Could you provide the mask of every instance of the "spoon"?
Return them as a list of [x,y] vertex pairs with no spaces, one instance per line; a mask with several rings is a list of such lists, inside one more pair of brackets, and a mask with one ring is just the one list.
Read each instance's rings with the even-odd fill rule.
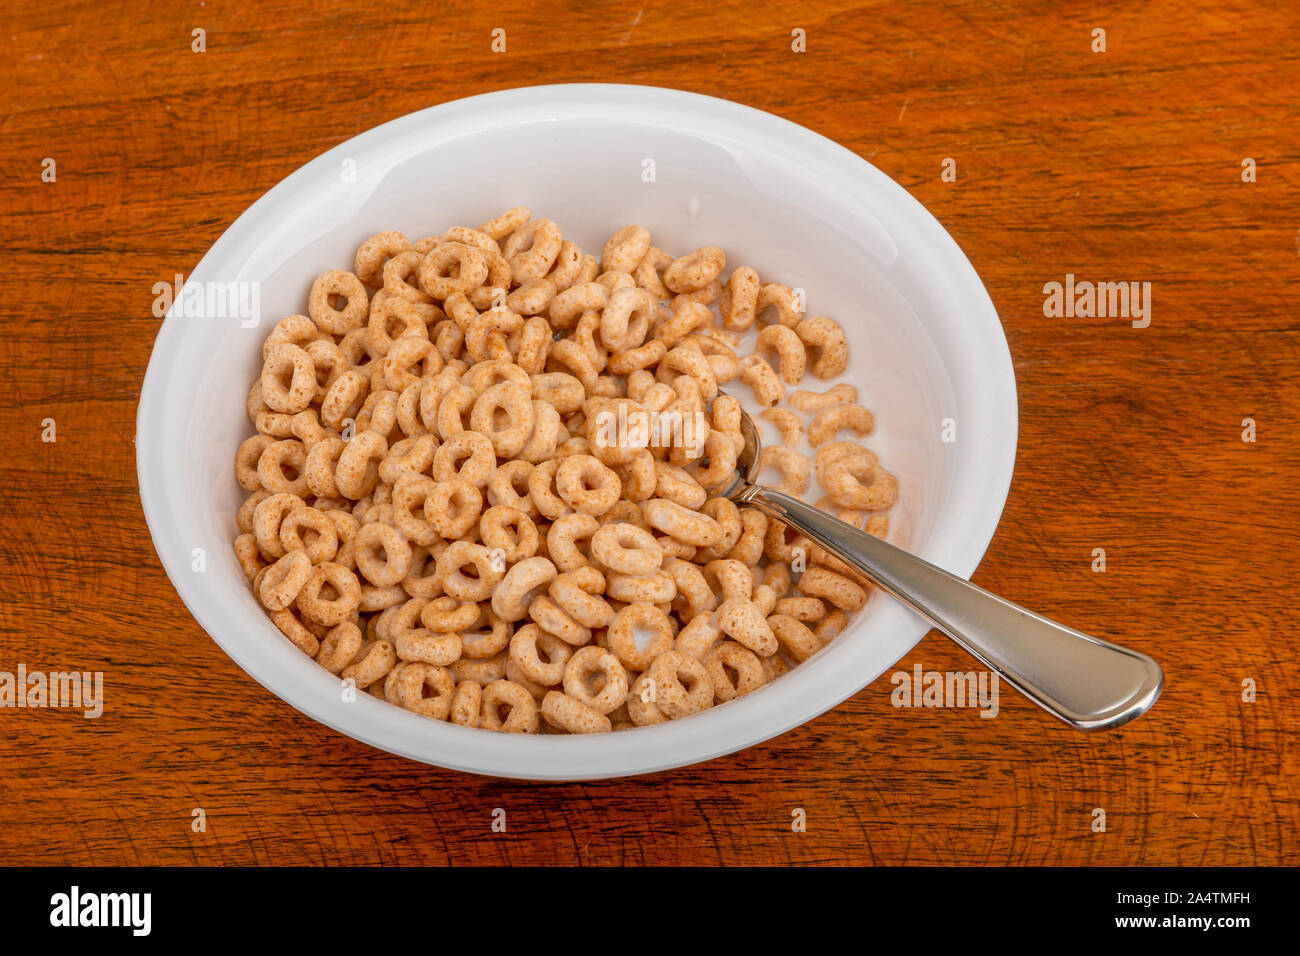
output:
[[920,615],[1036,703],[1078,730],[1117,727],[1145,713],[1162,693],[1163,675],[1159,664],[1149,656],[1066,627],[1012,603],[787,494],[752,482],[762,443],[752,419],[742,409],[740,422],[745,445],[738,457],[736,479],[723,495],[784,523],[847,564]]

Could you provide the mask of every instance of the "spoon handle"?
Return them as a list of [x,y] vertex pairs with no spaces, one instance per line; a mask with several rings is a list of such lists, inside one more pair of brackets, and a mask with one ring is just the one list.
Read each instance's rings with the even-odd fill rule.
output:
[[1068,628],[1012,603],[782,492],[750,484],[735,498],[788,525],[856,569],[882,589],[906,604],[1039,705],[1079,730],[1116,727],[1143,714],[1156,700],[1164,686],[1160,665],[1149,656]]

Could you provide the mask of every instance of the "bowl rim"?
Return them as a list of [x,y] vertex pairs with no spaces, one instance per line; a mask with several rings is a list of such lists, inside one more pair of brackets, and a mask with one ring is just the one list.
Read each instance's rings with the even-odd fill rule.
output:
[[[957,516],[934,530],[921,555],[963,578],[975,571],[995,533],[1010,490],[1018,439],[1018,408],[1014,370],[1003,327],[985,287],[959,245],[930,212],[903,187],[860,156],[819,133],[775,115],[720,98],[663,87],[584,83],[519,87],[449,101],[378,124],[324,152],[286,176],[249,206],[206,251],[188,279],[199,283],[222,257],[236,256],[281,199],[337,167],[340,157],[360,158],[392,138],[423,138],[427,150],[478,129],[548,113],[547,118],[592,118],[602,112],[625,117],[628,109],[701,135],[728,136],[804,166],[854,192],[868,188],[875,203],[871,212],[898,230],[911,231],[943,268],[943,277],[961,297],[965,321],[958,331],[962,347],[974,351],[989,384],[962,414],[984,425],[973,481],[957,487],[944,506],[944,514],[955,508]],[[140,497],[150,535],[168,578],[193,618],[236,664],[268,690],[317,722],[373,747],[427,764],[488,776],[539,781],[594,780],[656,772],[703,762],[769,740],[832,709],[873,682],[895,662],[857,672],[843,667],[820,674],[831,689],[807,695],[791,681],[777,681],[750,697],[763,697],[762,708],[745,708],[745,699],[695,716],[689,721],[595,736],[510,736],[435,722],[362,694],[339,712],[338,679],[318,667],[284,668],[285,650],[303,658],[291,645],[264,648],[241,638],[238,609],[205,592],[202,575],[189,574],[190,542],[180,529],[185,519],[180,493],[164,468],[155,466],[169,414],[176,417],[166,398],[171,384],[166,358],[178,348],[185,322],[169,313],[157,333],[137,405],[136,462]],[[903,656],[928,632],[918,618],[916,636]]]

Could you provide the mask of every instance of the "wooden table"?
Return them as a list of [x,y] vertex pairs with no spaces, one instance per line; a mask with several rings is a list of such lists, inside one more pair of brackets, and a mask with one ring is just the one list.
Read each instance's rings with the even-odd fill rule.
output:
[[[1267,864],[1298,861],[1296,543],[1300,256],[1300,25],[1284,4],[1156,2],[1097,13],[1051,5],[792,3],[530,4],[508,15],[474,3],[303,5],[208,2],[172,12],[134,0],[119,4],[10,4],[0,48],[4,71],[0,381],[6,519],[0,542],[0,670],[104,670],[106,712],[96,721],[62,710],[0,710],[0,862],[125,864],[594,863]],[[132,444],[137,397],[155,333],[152,285],[185,271],[255,198],[312,156],[378,123],[454,97],[529,84],[593,80],[677,86],[769,110],[839,140],[899,181],[943,221],[982,275],[1004,322],[1019,381],[1021,447],[1007,511],[975,581],[1050,615],[1125,641],[1163,661],[1169,689],[1151,714],[1115,733],[1079,735],[1009,691],[993,721],[970,709],[894,709],[886,676],[820,719],[768,743],[706,765],[638,779],[579,785],[532,785],[481,779],[405,762],[321,728],[247,678],[190,619],[155,557],[137,495]],[[1044,282],[1081,279],[1152,283],[1152,322],[1044,316]],[[932,633],[896,669],[968,670],[971,661]],[[490,832],[496,807],[508,810],[508,833]],[[507,52],[491,52],[492,29],[507,30]],[[807,832],[791,832],[793,809],[806,810]],[[791,52],[793,29],[806,30],[806,53]],[[957,182],[940,179],[945,157],[956,160]],[[41,441],[44,419],[55,419],[57,442]],[[192,52],[193,29],[205,29],[206,52]],[[1106,810],[1106,832],[1093,832],[1094,807]],[[1243,159],[1256,160],[1256,182],[1243,182]],[[1106,53],[1093,52],[1095,28],[1106,30]],[[1242,441],[1244,418],[1256,421],[1256,441]],[[1095,548],[1105,548],[1106,572],[1093,572]],[[191,828],[197,807],[206,810],[206,833]],[[44,159],[55,160],[56,182],[42,181]]]

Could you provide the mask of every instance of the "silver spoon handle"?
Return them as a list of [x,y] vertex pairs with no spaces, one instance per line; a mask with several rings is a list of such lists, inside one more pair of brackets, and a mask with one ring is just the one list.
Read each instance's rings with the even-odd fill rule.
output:
[[1039,705],[1079,730],[1115,727],[1141,715],[1155,702],[1163,687],[1162,669],[1151,657],[1064,626],[1018,606],[782,492],[751,484],[734,499],[785,523],[853,567],[885,591],[902,601]]

